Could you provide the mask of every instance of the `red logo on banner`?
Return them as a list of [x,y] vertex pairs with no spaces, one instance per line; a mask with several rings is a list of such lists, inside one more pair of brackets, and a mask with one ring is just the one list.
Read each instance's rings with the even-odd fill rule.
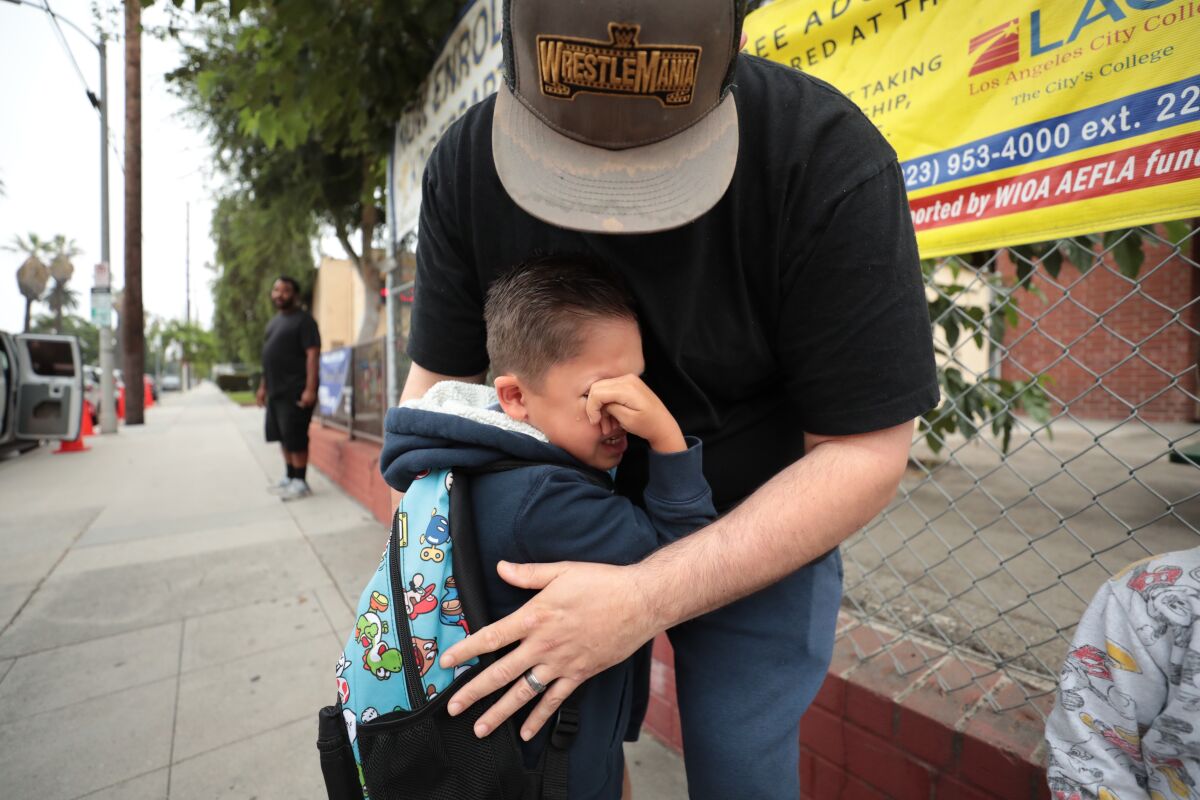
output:
[[972,76],[991,71],[1000,67],[1018,62],[1020,58],[1020,35],[1019,19],[1014,19],[973,38],[970,43],[969,54],[974,54],[983,47],[983,51],[976,59],[969,73]]

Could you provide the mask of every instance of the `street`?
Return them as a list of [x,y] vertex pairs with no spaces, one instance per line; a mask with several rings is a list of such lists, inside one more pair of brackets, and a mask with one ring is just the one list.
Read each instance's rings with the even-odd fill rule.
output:
[[[147,413],[147,424],[89,440],[90,452],[55,456],[49,447],[0,462],[0,772],[4,798],[323,798],[316,748],[316,710],[334,699],[334,662],[352,624],[352,608],[385,543],[386,534],[368,512],[310,469],[314,497],[287,505],[264,490],[282,471],[277,449],[261,440],[262,411],[239,408],[208,384],[185,394],[171,393]],[[628,754],[638,798],[686,797],[680,758],[645,736]]]

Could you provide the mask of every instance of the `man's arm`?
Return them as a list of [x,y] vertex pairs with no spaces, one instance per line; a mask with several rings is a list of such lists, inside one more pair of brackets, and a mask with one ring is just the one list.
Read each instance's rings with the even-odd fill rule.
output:
[[317,390],[319,379],[319,347],[310,347],[305,349],[306,361],[306,375],[305,386],[298,403],[302,407],[307,408],[315,405],[317,397]]
[[[444,668],[519,641],[519,645],[459,691],[448,706],[455,714],[536,666],[539,680],[551,685],[522,728],[522,737],[529,739],[574,689],[586,679],[632,654],[637,648],[667,628],[727,604],[775,582],[833,548],[872,519],[891,500],[903,474],[912,437],[912,421],[888,429],[851,436],[805,435],[807,455],[775,476],[730,513],[700,531],[659,550],[640,563],[625,567],[569,562],[499,566],[502,578],[518,587],[542,590],[520,610],[477,632],[442,655]],[[519,681],[481,717],[474,730],[484,736],[533,697],[525,681]]]

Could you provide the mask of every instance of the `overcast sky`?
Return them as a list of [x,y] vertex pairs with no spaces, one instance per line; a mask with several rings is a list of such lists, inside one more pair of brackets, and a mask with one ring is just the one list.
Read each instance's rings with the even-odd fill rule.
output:
[[[88,316],[94,264],[100,259],[99,118],[86,99],[84,89],[45,12],[0,1],[0,177],[7,195],[0,198],[0,245],[9,245],[15,234],[50,237],[60,233],[75,240],[84,253],[74,259],[76,271],[70,285],[80,292],[82,315]],[[203,266],[214,259],[209,233],[213,182],[204,175],[210,149],[202,135],[180,116],[180,103],[166,91],[163,75],[180,62],[177,46],[145,36],[142,43],[143,236],[142,265],[145,312],[182,320],[185,306],[186,206],[190,200],[192,314],[207,327],[211,324],[210,272]],[[124,283],[124,190],[121,164],[124,151],[124,42],[108,43],[109,122],[116,153],[110,151],[110,218],[112,271],[116,288]],[[24,257],[0,249],[0,330],[19,331],[23,323],[24,301],[17,288],[15,272]],[[65,25],[65,36],[89,86],[99,94],[99,70],[97,49]],[[51,8],[97,37],[89,0],[52,0]],[[164,12],[154,6],[143,13],[146,25],[161,23]],[[122,19],[108,20],[108,31],[124,32]],[[46,306],[35,303],[35,314]]]

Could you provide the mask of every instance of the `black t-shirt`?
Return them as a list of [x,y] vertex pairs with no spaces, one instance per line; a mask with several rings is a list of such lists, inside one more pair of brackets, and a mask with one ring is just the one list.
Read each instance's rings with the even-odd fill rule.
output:
[[[912,419],[936,405],[939,397],[927,306],[904,185],[894,151],[857,107],[829,85],[790,68],[743,54],[738,61],[734,90],[739,116],[740,150],[732,185],[715,207],[694,222],[674,230],[638,235],[589,234],[561,229],[535,219],[512,202],[498,180],[491,154],[492,96],[475,106],[448,130],[432,154],[425,172],[417,254],[417,273],[409,353],[414,362],[436,373],[463,376],[484,372],[488,365],[482,305],[487,286],[500,272],[539,253],[586,252],[620,270],[637,302],[647,367],[644,379],[674,414],[684,433],[703,439],[706,471],[718,510],[726,510],[803,454],[803,433],[842,435],[878,430]],[[645,450],[632,447],[618,472],[622,492],[639,498],[645,475]]]
[[298,309],[289,313],[279,313],[267,324],[262,354],[262,366],[268,394],[272,396],[299,396],[306,384],[306,349],[320,346],[320,335],[316,321],[304,310]]

